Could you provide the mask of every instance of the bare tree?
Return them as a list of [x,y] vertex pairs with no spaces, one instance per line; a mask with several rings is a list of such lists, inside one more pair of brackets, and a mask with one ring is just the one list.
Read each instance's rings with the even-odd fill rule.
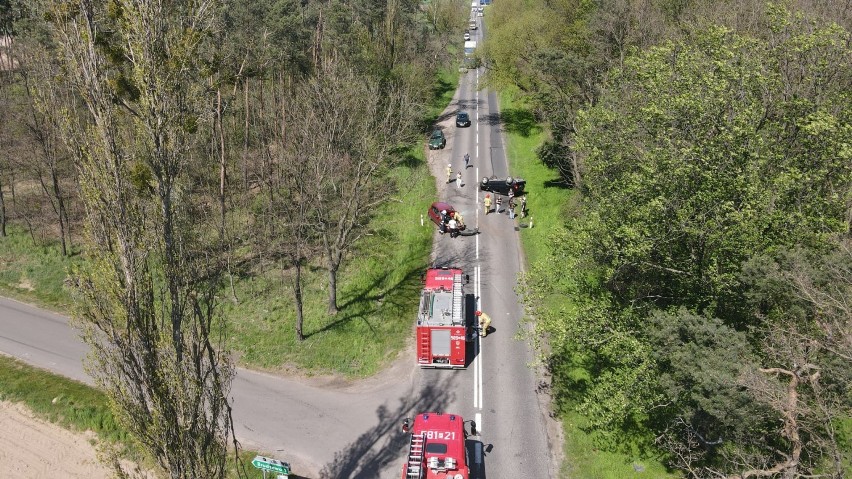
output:
[[29,101],[27,118],[23,121],[35,143],[39,148],[39,154],[34,155],[34,160],[27,165],[35,173],[44,194],[48,200],[58,222],[61,253],[64,257],[70,255],[71,235],[71,224],[68,211],[68,203],[70,195],[62,184],[73,180],[73,168],[68,150],[61,142],[61,122],[63,105],[73,105],[74,101],[67,92],[62,90],[63,85],[55,80],[59,75],[59,66],[52,60],[49,51],[34,46],[28,48],[23,71],[25,88]]
[[414,118],[411,96],[398,86],[384,85],[341,64],[326,64],[319,75],[297,88],[297,96],[304,101],[293,122],[296,137],[300,140],[299,157],[308,164],[301,180],[307,189],[303,201],[309,201],[325,256],[329,287],[328,312],[334,315],[337,311],[337,274],[346,255],[364,234],[367,221],[394,190],[394,184],[388,175],[389,169],[397,163],[400,145],[411,132]]
[[91,261],[76,274],[80,300],[76,321],[91,349],[90,370],[101,388],[108,394],[122,424],[171,478],[224,477],[227,444],[233,430],[227,396],[234,369],[219,331],[214,295],[220,268],[214,249],[203,243],[203,218],[216,216],[192,208],[204,203],[194,200],[194,190],[187,173],[201,150],[198,132],[212,132],[208,93],[203,90],[201,47],[211,27],[214,1],[183,1],[123,0],[111,5],[90,0],[45,0],[41,5],[61,54],[66,77],[85,104],[85,118],[79,119],[66,112],[64,127],[76,161],[86,213],[86,248]]
[[280,77],[271,85],[271,107],[259,109],[260,117],[257,122],[259,133],[268,147],[263,153],[267,158],[266,176],[263,182],[265,189],[257,200],[264,206],[255,217],[257,236],[255,241],[262,245],[264,253],[268,258],[281,263],[282,275],[289,276],[296,314],[295,334],[300,342],[305,339],[303,328],[304,318],[303,306],[302,275],[304,266],[319,253],[317,226],[313,216],[313,205],[305,179],[310,165],[308,152],[301,148],[304,139],[299,134],[300,130],[289,128],[291,120],[289,112],[298,111],[304,107],[299,98],[294,95],[287,81]]

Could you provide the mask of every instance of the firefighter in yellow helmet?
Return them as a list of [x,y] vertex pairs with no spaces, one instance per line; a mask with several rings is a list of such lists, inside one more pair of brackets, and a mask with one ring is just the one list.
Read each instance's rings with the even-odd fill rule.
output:
[[491,322],[491,317],[479,310],[478,309],[475,313],[478,318],[479,332],[480,336],[484,338],[487,334],[487,331],[490,326]]
[[484,204],[485,211],[485,215],[487,215],[490,211],[492,203],[491,197],[489,193],[488,192],[485,196],[483,204]]

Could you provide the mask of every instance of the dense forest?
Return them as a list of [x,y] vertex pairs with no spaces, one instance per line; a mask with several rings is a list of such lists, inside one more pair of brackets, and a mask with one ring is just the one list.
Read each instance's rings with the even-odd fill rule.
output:
[[93,352],[89,366],[98,385],[108,396],[122,425],[165,473],[174,478],[223,477],[233,436],[227,393],[235,370],[218,297],[235,273],[273,267],[288,272],[289,294],[297,311],[295,333],[302,341],[302,271],[309,268],[326,272],[328,315],[338,313],[338,273],[368,229],[364,227],[397,190],[397,170],[412,161],[408,151],[426,127],[425,102],[432,99],[437,70],[453,67],[449,37],[462,31],[467,9],[459,2],[370,1],[90,0],[1,0],[0,35],[3,39],[0,87],[0,238],[10,225],[27,230],[35,242],[57,239],[63,255],[82,254],[85,258],[66,280],[74,292],[75,321]]
[[485,55],[491,84],[514,88],[549,128],[548,139],[537,152],[541,160],[559,171],[564,185],[575,193],[547,260],[534,265],[525,278],[525,290],[541,350],[551,369],[557,408],[581,412],[603,449],[638,443],[662,452],[668,465],[690,477],[845,477],[852,463],[849,435],[852,412],[852,242],[852,67],[852,8],[846,1],[717,1],[623,0],[575,1],[499,0],[490,13]]

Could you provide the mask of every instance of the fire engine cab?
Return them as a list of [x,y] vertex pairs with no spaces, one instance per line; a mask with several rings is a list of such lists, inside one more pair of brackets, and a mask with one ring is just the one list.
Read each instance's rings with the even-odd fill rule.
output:
[[[403,424],[403,431],[411,433],[408,458],[402,469],[402,479],[467,479],[471,476],[465,440],[468,436],[462,417],[454,414],[434,413],[424,413],[417,416],[412,425],[407,418]],[[476,435],[476,425],[471,421],[471,435]]]
[[466,314],[463,282],[466,278],[461,269],[432,268],[427,270],[418,312],[416,336],[418,363],[421,367],[464,368],[466,364],[466,344],[470,338]]

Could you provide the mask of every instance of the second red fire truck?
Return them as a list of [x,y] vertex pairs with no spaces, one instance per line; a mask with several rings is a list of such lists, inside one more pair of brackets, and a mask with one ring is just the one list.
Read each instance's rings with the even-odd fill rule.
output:
[[470,425],[470,435],[465,428],[465,422],[461,416],[453,414],[431,412],[417,415],[412,424],[407,418],[403,424],[403,432],[410,433],[408,458],[402,469],[402,479],[469,479],[471,473],[466,444],[468,436],[477,436],[476,425],[473,421],[467,421]]
[[447,268],[432,268],[427,270],[418,312],[416,332],[417,363],[422,367],[451,368],[464,368],[466,364],[467,343],[471,339],[467,315],[463,285],[467,280],[461,269]]

